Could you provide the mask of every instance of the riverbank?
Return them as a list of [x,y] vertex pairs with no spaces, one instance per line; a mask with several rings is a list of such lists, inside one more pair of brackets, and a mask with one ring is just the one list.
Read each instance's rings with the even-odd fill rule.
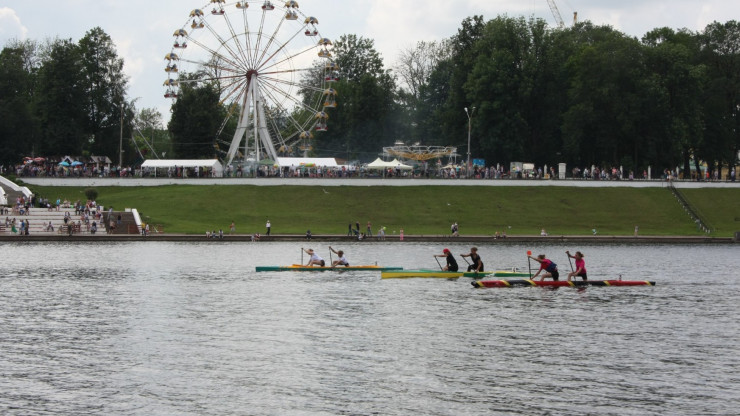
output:
[[[136,208],[145,222],[168,234],[201,237],[208,230],[230,230],[232,222],[238,232],[246,236],[266,232],[266,222],[271,221],[273,234],[292,236],[287,238],[303,239],[308,229],[316,236],[346,236],[348,226],[365,233],[369,225],[374,235],[384,226],[386,236],[398,235],[404,231],[408,238],[446,235],[453,223],[458,223],[461,235],[492,236],[497,233],[512,236],[539,236],[543,229],[552,236],[588,236],[614,236],[631,239],[637,226],[640,237],[732,238],[740,228],[740,188],[737,183],[675,182],[676,189],[660,181],[522,180],[328,179],[299,178],[217,179],[66,178],[58,179],[43,178],[27,183],[39,197],[53,200],[84,201],[87,188],[92,187],[98,192],[97,203],[115,211]],[[696,222],[692,212],[702,214],[703,224]]]
[[[563,236],[547,236],[529,235],[509,236],[505,238],[497,238],[493,236],[474,235],[454,237],[445,235],[405,235],[402,241],[398,235],[391,235],[382,240],[375,238],[369,238],[362,241],[363,244],[380,244],[409,242],[414,243],[424,242],[482,244],[551,244],[555,243],[604,244],[724,244],[739,243],[738,239],[725,237],[688,236],[593,236],[585,235]],[[267,242],[300,242],[306,245],[313,243],[325,243],[358,242],[357,238],[344,235],[331,234],[313,235],[309,241],[305,235],[289,234],[280,234],[268,236],[261,236],[259,241],[252,241],[251,235],[225,235],[221,238],[208,238],[204,235],[164,233],[150,235],[145,237],[140,235],[91,234],[63,235],[36,235],[22,236],[0,235],[0,242],[5,243],[79,242],[97,243],[102,242],[197,242],[210,241],[214,243],[235,242],[253,242],[257,244]]]
[[675,187],[683,189],[715,188],[732,189],[740,189],[740,182],[720,181],[699,182],[695,181],[635,180],[613,180],[567,179],[550,180],[540,179],[456,179],[396,178],[280,178],[276,177],[260,178],[91,178],[74,178],[22,177],[18,179],[28,185],[51,187],[156,187],[172,185],[219,186],[262,186],[267,187],[280,186],[335,187],[343,186],[360,187],[382,186],[389,187],[439,186],[461,187],[569,187],[592,188],[667,188],[672,183]]

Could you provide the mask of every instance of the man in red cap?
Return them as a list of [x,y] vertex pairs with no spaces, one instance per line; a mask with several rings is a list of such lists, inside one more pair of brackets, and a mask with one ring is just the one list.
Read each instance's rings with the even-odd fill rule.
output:
[[454,257],[450,251],[450,250],[446,248],[443,250],[443,254],[433,255],[436,257],[445,257],[446,259],[446,266],[442,269],[445,271],[458,271],[458,265]]

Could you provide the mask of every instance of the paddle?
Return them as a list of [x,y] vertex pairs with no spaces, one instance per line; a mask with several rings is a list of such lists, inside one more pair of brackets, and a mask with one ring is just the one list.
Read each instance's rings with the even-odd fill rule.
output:
[[305,248],[301,247],[301,265],[303,265],[303,259],[304,249]]
[[[571,257],[568,250],[567,252],[566,250],[566,254],[568,258],[571,270],[571,272],[574,272],[573,263],[572,265]],[[570,278],[568,278],[568,281],[570,281]],[[575,280],[575,277],[574,278]]]
[[434,257],[440,268],[440,270],[444,270],[436,255],[432,256]]
[[331,247],[332,246],[329,246],[330,252],[330,261],[332,269],[334,267],[332,255],[332,251],[333,251]]
[[[461,256],[463,259],[468,265],[468,266],[472,266],[473,265],[469,262],[468,261],[466,257],[462,255]],[[474,270],[474,277],[477,277],[478,275],[477,269],[475,272]]]
[[463,259],[469,266],[472,265],[470,262],[468,262],[467,258],[465,256],[461,255],[461,256]]
[[531,265],[531,261],[529,255],[530,257],[532,253],[529,249],[527,252],[528,261],[529,271],[529,275],[530,279],[532,278]]

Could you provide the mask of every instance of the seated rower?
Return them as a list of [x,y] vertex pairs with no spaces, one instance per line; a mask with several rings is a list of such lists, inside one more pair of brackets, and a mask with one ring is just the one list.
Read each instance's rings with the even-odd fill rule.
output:
[[332,267],[341,266],[348,267],[349,263],[345,256],[344,257],[344,252],[341,250],[337,251],[332,248],[333,247],[329,246],[329,249],[334,253],[338,255],[339,257],[338,259],[333,261],[332,263]]

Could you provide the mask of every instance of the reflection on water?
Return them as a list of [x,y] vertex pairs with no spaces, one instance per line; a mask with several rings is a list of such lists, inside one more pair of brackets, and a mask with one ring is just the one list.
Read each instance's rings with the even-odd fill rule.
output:
[[[740,311],[736,274],[740,264],[737,246],[479,246],[488,270],[509,267],[527,268],[526,250],[545,253],[564,270],[570,268],[564,250],[583,250],[590,277],[657,280],[657,287],[600,288],[543,290],[539,288],[473,289],[469,279],[380,279],[378,272],[329,273],[254,273],[255,266],[300,263],[301,248],[293,243],[200,243],[58,244],[2,244],[0,297],[0,411],[5,414],[339,414],[598,415],[733,414],[740,405],[737,315]],[[353,264],[374,263],[412,268],[437,268],[433,255],[442,251],[440,245],[427,244],[338,243]],[[469,246],[449,245],[453,253],[465,253]],[[322,256],[329,257],[327,247],[313,246]]]

